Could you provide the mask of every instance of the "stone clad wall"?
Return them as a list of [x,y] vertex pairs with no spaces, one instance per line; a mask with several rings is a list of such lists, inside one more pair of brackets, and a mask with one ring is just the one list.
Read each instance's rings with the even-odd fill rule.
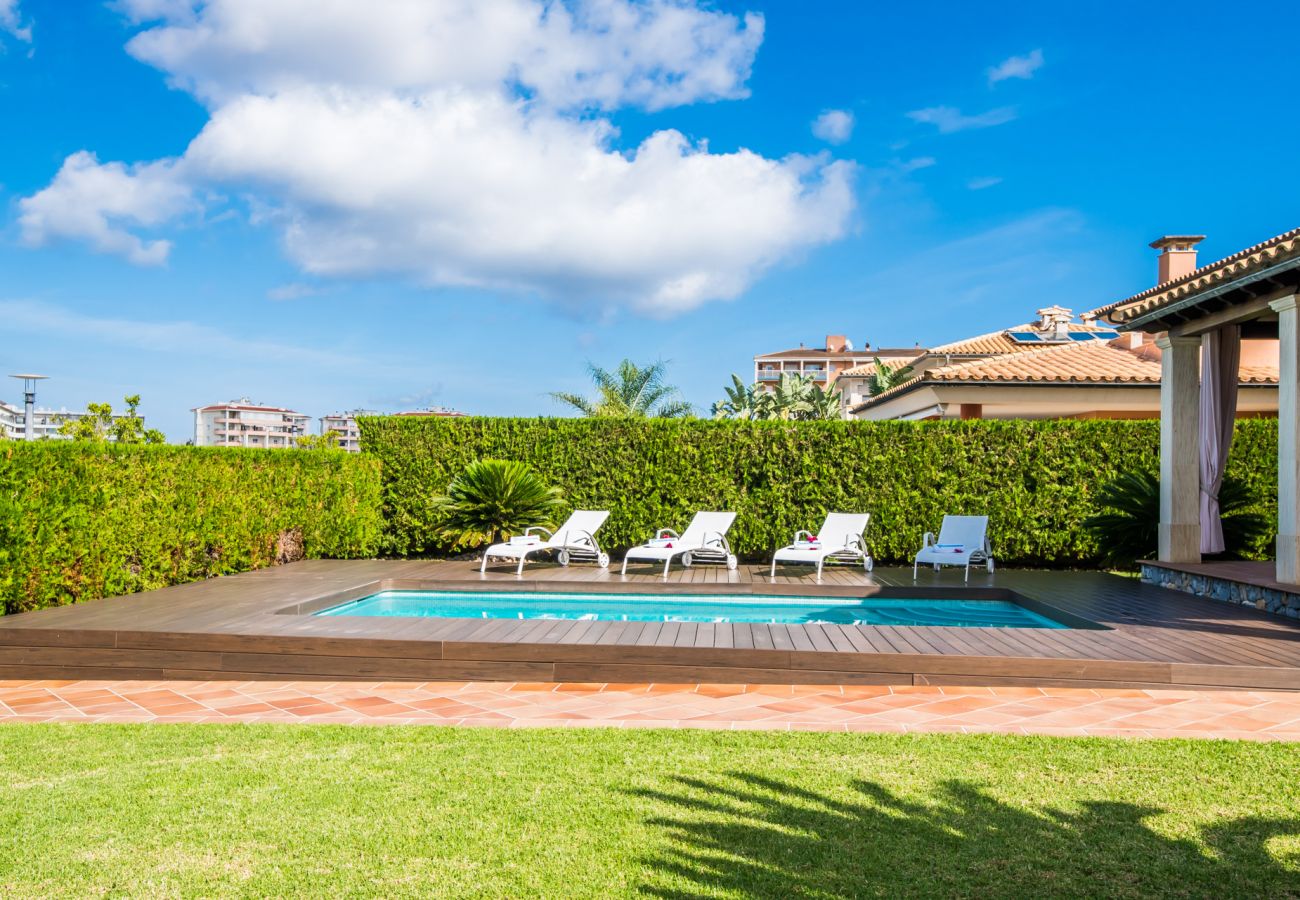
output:
[[1169,588],[1209,599],[1252,608],[1293,619],[1300,619],[1300,594],[1263,587],[1204,575],[1182,572],[1145,564],[1141,568],[1141,578],[1143,582]]

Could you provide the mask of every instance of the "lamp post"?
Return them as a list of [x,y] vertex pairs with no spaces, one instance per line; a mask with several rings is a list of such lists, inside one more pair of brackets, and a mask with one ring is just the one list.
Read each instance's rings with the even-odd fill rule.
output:
[[37,381],[47,379],[48,376],[36,374],[14,374],[9,377],[22,380],[24,389],[24,402],[25,406],[24,419],[24,439],[30,441],[34,439],[34,421],[35,389]]

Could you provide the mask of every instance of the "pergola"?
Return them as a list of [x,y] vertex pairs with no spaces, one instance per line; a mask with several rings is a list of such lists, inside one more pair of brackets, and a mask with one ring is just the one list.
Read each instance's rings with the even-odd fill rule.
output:
[[1241,338],[1275,338],[1279,340],[1278,534],[1276,550],[1276,581],[1291,585],[1300,584],[1300,365],[1300,229],[1295,229],[1116,304],[1105,316],[1121,330],[1154,333],[1162,350],[1160,467],[1161,493],[1158,560],[1167,563],[1198,563],[1203,553],[1223,550],[1217,500],[1236,415],[1236,386]]

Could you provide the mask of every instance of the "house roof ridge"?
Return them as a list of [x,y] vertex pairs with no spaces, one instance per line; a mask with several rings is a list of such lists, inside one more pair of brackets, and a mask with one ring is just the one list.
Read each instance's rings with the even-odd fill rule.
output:
[[1128,297],[1094,309],[1091,314],[1100,318],[1120,309],[1167,293],[1172,295],[1177,292],[1190,293],[1194,282],[1209,278],[1241,262],[1247,268],[1287,251],[1300,249],[1300,226],[1289,230],[1202,266],[1176,279],[1160,283]]

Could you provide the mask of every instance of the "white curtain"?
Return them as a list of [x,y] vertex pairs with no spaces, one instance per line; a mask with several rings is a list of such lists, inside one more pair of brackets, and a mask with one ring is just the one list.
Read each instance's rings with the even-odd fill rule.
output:
[[1232,440],[1236,415],[1240,356],[1240,326],[1226,326],[1202,336],[1200,407],[1200,510],[1201,553],[1206,554],[1221,553],[1225,550],[1218,497]]

